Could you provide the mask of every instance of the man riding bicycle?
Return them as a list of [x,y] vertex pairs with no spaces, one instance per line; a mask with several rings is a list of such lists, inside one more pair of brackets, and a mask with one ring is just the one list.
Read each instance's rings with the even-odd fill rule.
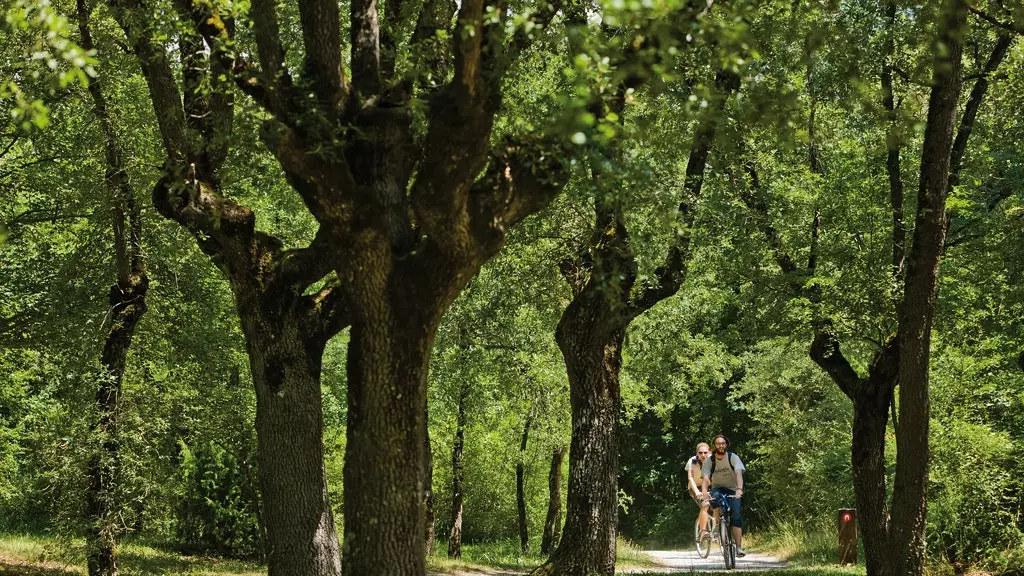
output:
[[[745,467],[737,455],[728,451],[729,441],[724,435],[720,434],[713,439],[713,457],[706,458],[702,467],[702,474],[701,499],[711,498],[716,500],[722,497],[735,496],[732,504],[730,517],[733,539],[736,545],[736,557],[742,557],[746,555],[742,547],[742,518],[740,500],[743,494],[743,474]],[[713,511],[714,517],[717,521],[721,509],[716,507]],[[710,485],[710,495],[707,493]]]

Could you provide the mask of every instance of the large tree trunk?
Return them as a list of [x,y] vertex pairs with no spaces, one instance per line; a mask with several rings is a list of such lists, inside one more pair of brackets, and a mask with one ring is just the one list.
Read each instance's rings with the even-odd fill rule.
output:
[[553,450],[549,475],[549,498],[547,514],[541,544],[541,553],[546,555],[550,553],[554,547],[558,545],[561,531],[561,504],[562,464],[565,453],[565,446],[557,446]]
[[465,400],[468,393],[468,387],[463,385],[459,396],[456,433],[452,451],[452,491],[451,528],[448,540],[448,558],[461,558],[462,517],[463,509],[464,443],[464,437],[466,422]]
[[519,534],[522,554],[527,554],[529,550],[529,540],[526,507],[525,482],[525,461],[529,430],[531,425],[531,419],[527,417],[522,433],[519,454],[516,471],[517,511]]
[[620,401],[619,378],[624,330],[605,327],[606,319],[612,316],[608,310],[595,306],[579,305],[578,299],[566,311],[558,327],[557,340],[566,363],[569,380],[573,427],[571,443],[566,517],[563,537],[551,560],[553,574],[560,576],[614,575],[617,516],[618,433]]
[[[372,317],[358,315],[352,326],[348,360],[348,441],[344,471],[345,539],[343,566],[346,574],[364,576],[377,574],[418,576],[425,573],[424,531],[425,511],[423,504],[426,422],[426,377],[435,324],[420,323],[420,316],[410,311],[397,311],[393,317],[387,312],[388,304],[368,312]],[[414,299],[406,305],[419,304]]]
[[263,517],[267,532],[267,557],[270,576],[336,576],[341,574],[339,546],[328,490],[322,447],[323,420],[320,373],[324,342],[306,337],[295,318],[287,311],[275,313],[240,309],[256,394],[256,424],[259,470]]
[[903,300],[899,313],[899,381],[900,385],[899,424],[896,433],[898,457],[894,488],[889,548],[895,575],[919,576],[924,571],[928,467],[930,453],[928,440],[930,411],[928,383],[931,325],[936,298],[940,258],[946,231],[946,202],[950,169],[950,158],[961,83],[961,57],[967,10],[964,0],[948,0],[944,5],[939,25],[938,42],[943,48],[937,51],[922,155],[915,228],[908,258]]

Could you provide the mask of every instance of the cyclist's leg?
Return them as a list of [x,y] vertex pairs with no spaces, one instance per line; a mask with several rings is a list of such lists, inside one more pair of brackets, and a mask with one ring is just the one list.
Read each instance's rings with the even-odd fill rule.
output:
[[741,507],[742,499],[733,499],[731,502],[731,513],[730,518],[732,526],[732,530],[733,538],[738,549],[742,551],[742,541],[743,523]]
[[704,502],[695,496],[693,492],[689,492],[691,498],[698,507],[699,509],[698,523],[702,531],[707,530],[707,521],[708,517],[707,512],[707,507]]

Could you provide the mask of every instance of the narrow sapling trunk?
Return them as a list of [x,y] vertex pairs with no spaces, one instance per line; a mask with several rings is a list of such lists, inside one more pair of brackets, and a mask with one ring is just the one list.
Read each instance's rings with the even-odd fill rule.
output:
[[517,514],[521,551],[524,555],[528,553],[529,549],[529,539],[526,506],[525,481],[525,461],[528,435],[531,424],[531,419],[527,417],[522,434],[516,470],[516,480]]
[[558,446],[553,449],[549,475],[549,489],[548,506],[541,545],[541,553],[546,555],[551,553],[554,547],[558,545],[561,532],[561,498],[562,468],[565,452],[565,446]]
[[[119,449],[118,411],[122,390],[122,381],[135,328],[147,308],[146,299],[149,280],[142,254],[140,212],[135,201],[135,192],[128,179],[123,154],[111,114],[98,78],[94,76],[89,78],[88,89],[104,135],[106,168],[105,180],[112,215],[113,253],[116,270],[116,281],[109,289],[108,327],[101,355],[102,371],[95,396],[99,416],[92,429],[93,437],[99,441],[100,449],[91,457],[87,472],[88,482],[85,498],[89,524],[86,533],[86,557],[89,576],[116,576],[118,572],[116,556],[116,536],[120,504],[115,498],[116,473],[120,462]],[[90,27],[90,12],[84,0],[77,0],[77,14],[82,46],[87,51],[95,50]]]
[[448,540],[448,558],[461,558],[462,518],[463,509],[464,441],[466,422],[465,400],[469,389],[464,385],[460,392],[458,404],[457,427],[452,452],[452,491],[451,528]]
[[433,480],[433,461],[430,437],[428,432],[424,449],[426,459],[424,485],[424,500],[426,529],[425,540],[425,554],[428,558],[431,555],[436,538],[435,526],[434,495],[432,488]]

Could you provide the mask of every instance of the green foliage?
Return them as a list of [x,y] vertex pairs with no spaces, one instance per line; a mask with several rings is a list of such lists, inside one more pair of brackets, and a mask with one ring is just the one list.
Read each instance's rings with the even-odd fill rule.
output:
[[95,76],[96,59],[74,43],[68,21],[49,0],[13,0],[0,3],[0,35],[6,50],[20,50],[20,54],[4,54],[5,77],[0,83],[0,110],[8,112],[14,125],[24,132],[45,128],[50,124],[49,108],[39,96],[26,92],[25,80],[36,86],[42,85],[44,91],[51,93],[75,84],[85,87],[89,76]]
[[256,488],[256,473],[253,463],[237,457],[217,444],[211,442],[192,450],[181,444],[181,472],[184,491],[177,508],[177,537],[182,546],[188,549],[216,552],[220,554],[238,557],[257,557],[263,555],[263,536],[259,518],[259,500]]

